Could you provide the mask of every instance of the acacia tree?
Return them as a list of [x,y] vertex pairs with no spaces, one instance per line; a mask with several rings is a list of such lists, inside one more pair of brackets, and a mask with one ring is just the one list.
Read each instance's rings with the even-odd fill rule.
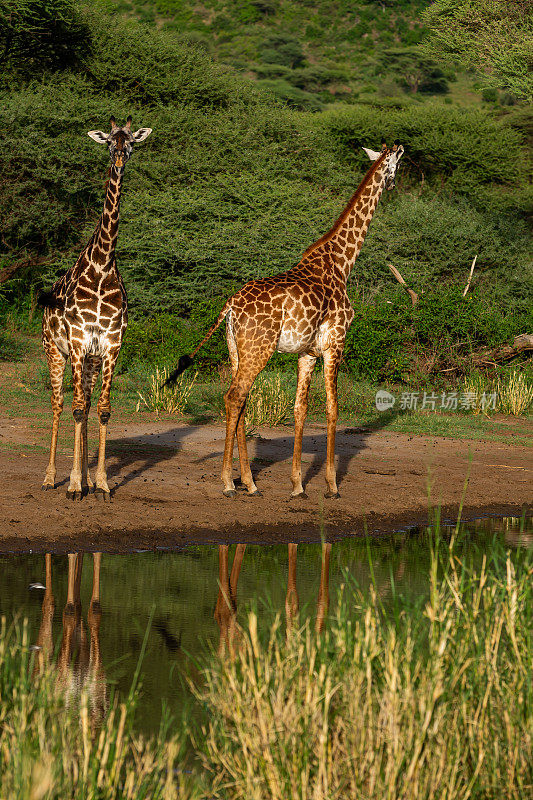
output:
[[424,93],[439,94],[448,92],[449,88],[444,74],[434,61],[424,51],[417,47],[410,48],[391,48],[384,50],[381,59],[383,65],[389,73],[393,73],[397,80],[404,89],[412,93],[420,92]]
[[424,21],[433,33],[427,45],[433,55],[438,55],[440,62],[445,56],[451,61],[459,61],[465,66],[474,68],[485,75],[487,85],[505,88],[518,98],[531,100],[533,96],[533,15],[531,11],[531,0],[435,0],[424,13]]
[[47,69],[62,69],[73,65],[90,47],[89,32],[79,14],[75,0],[0,0],[0,66],[20,72],[30,74]]

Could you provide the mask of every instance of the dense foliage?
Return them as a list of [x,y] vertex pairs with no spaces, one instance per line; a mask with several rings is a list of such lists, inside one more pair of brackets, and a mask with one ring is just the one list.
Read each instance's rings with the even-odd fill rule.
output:
[[484,0],[437,0],[426,10],[425,19],[433,34],[432,50],[442,55],[447,54],[451,59],[479,69],[485,73],[487,82],[494,86],[501,86],[510,90],[518,97],[528,100],[533,99],[533,18],[530,0],[492,0],[488,3]]
[[[88,129],[103,128],[112,113],[120,120],[132,113],[135,125],[149,125],[155,132],[135,153],[126,170],[117,258],[128,289],[133,317],[123,363],[148,351],[157,359],[177,350],[206,328],[225,297],[249,278],[279,272],[297,262],[304,249],[330,227],[369,166],[361,146],[376,147],[383,136],[403,141],[407,152],[396,190],[382,199],[349,286],[360,316],[389,313],[387,331],[397,326],[391,315],[407,313],[407,305],[385,267],[393,262],[412,286],[427,292],[464,284],[473,255],[479,255],[473,289],[483,299],[475,308],[506,312],[507,328],[492,327],[507,338],[523,329],[530,273],[525,215],[531,200],[524,146],[532,121],[526,109],[516,108],[499,117],[488,108],[459,106],[431,96],[422,102],[408,97],[340,103],[312,115],[283,106],[261,90],[261,80],[283,80],[291,90],[305,92],[312,86],[342,79],[340,66],[310,65],[308,43],[299,50],[291,24],[282,36],[279,16],[288,13],[288,4],[235,4],[235,31],[243,7],[255,9],[259,26],[269,16],[279,20],[257,45],[265,72],[254,83],[224,64],[214,62],[201,46],[189,42],[168,23],[162,30],[129,16],[108,18],[104,4],[80,7],[71,0],[55,0],[72,44],[68,65],[58,57],[33,61],[31,75],[23,71],[38,23],[25,27],[12,15],[21,36],[5,67],[1,93],[0,123],[4,134],[0,143],[0,265],[26,263],[3,288],[3,309],[23,302],[29,292],[49,283],[69,266],[92,231],[101,208],[108,155],[85,135]],[[380,64],[393,72],[403,58],[414,59],[411,43],[402,55],[398,47],[380,48]],[[481,320],[469,329],[468,342],[486,344]],[[143,345],[149,331],[159,331],[163,350]],[[346,361],[359,373],[368,369],[353,355],[362,349],[352,347]],[[52,9],[44,0],[27,0],[23,8]],[[376,15],[373,3],[358,5],[359,12]],[[423,59],[416,62],[428,77],[434,68]],[[222,339],[214,341],[213,359],[223,352]]]

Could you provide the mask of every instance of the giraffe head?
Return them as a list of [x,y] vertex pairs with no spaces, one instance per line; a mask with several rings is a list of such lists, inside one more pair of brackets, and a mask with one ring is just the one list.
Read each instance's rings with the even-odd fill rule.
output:
[[126,162],[130,157],[132,153],[134,144],[144,141],[150,134],[152,130],[151,128],[141,128],[132,134],[131,127],[132,117],[128,116],[126,123],[123,127],[118,127],[115,120],[112,116],[110,120],[111,130],[109,134],[100,131],[89,131],[88,134],[92,139],[98,143],[108,145],[112,165],[118,173],[122,173]]
[[404,152],[403,146],[397,140],[391,148],[387,148],[386,144],[383,140],[381,151],[377,152],[364,147],[362,148],[367,154],[371,161],[375,161],[385,153],[383,162],[384,166],[384,185],[386,189],[390,190],[394,188],[395,184],[395,177],[399,162]]

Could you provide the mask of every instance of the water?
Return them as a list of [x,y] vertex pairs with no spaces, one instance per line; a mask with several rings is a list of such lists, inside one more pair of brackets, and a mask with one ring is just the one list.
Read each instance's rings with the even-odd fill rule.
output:
[[[20,555],[0,556],[3,580],[0,585],[0,614],[10,619],[15,615],[28,618],[30,643],[49,652],[57,670],[69,675],[72,692],[91,677],[101,692],[94,702],[105,707],[114,688],[124,695],[128,693],[145,635],[147,642],[142,671],[143,692],[138,715],[139,726],[148,734],[157,730],[163,705],[178,716],[184,702],[191,702],[185,679],[196,674],[197,660],[218,646],[233,618],[223,601],[219,606],[218,625],[214,616],[221,577],[225,595],[237,610],[237,618],[243,621],[250,606],[256,608],[262,624],[267,624],[277,614],[295,613],[298,605],[300,622],[308,615],[319,628],[326,614],[327,594],[333,603],[342,582],[353,577],[364,591],[373,580],[384,605],[394,589],[408,603],[426,592],[430,557],[428,539],[424,530],[412,529],[376,540],[348,539],[327,546],[311,544],[236,547],[229,547],[229,570],[236,550],[243,558],[235,593],[223,575],[228,549],[214,546],[194,546],[178,552],[146,552],[123,555],[102,554],[100,568],[96,559],[97,584],[93,587],[93,554],[70,557],[70,599],[69,591],[69,556]],[[474,558],[480,557],[497,537],[509,548],[533,547],[533,520],[505,519],[470,522],[463,527]]]

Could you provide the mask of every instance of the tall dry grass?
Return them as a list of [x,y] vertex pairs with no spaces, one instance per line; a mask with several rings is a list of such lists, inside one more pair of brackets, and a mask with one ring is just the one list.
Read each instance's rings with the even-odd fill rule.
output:
[[262,372],[256,379],[249,393],[246,406],[246,425],[247,433],[252,432],[262,425],[272,427],[283,423],[291,411],[294,400],[293,394],[284,384],[280,373]]
[[258,635],[256,615],[251,613],[235,660],[222,660],[205,671],[205,686],[196,693],[208,709],[210,719],[197,743],[203,750],[203,768],[212,775],[212,797],[248,800],[406,800],[524,798],[533,795],[532,576],[531,562],[517,572],[509,555],[498,564],[484,562],[474,570],[455,552],[439,545],[433,554],[428,600],[415,611],[403,608],[400,597],[386,613],[376,592],[366,596],[347,583],[326,637],[318,642],[308,624],[285,640],[276,624],[265,641]]
[[139,398],[136,408],[137,413],[143,407],[150,411],[158,413],[162,411],[171,414],[183,414],[193,388],[199,375],[196,371],[192,376],[180,375],[175,383],[169,387],[164,385],[169,376],[169,370],[165,367],[161,369],[157,368],[149,379],[149,387],[147,393],[136,392]]
[[148,741],[134,731],[135,691],[123,702],[115,702],[101,728],[95,728],[91,723],[88,696],[82,695],[80,706],[70,703],[58,686],[55,673],[47,668],[42,675],[35,675],[32,667],[26,626],[8,625],[3,617],[0,627],[0,796],[3,800],[116,800],[157,800],[188,800],[198,796],[183,769],[184,747],[181,732],[171,733],[163,728],[157,738]]
[[519,416],[526,412],[533,404],[533,385],[523,373],[517,370],[513,370],[510,374],[503,379],[498,379],[497,388],[500,411],[504,413]]

